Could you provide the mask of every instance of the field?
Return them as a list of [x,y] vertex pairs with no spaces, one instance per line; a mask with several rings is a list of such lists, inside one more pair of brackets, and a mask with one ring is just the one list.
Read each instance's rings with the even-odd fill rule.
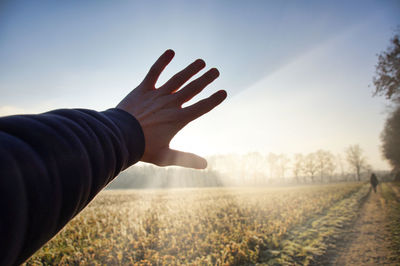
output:
[[27,265],[58,264],[70,264],[92,265],[101,264],[124,265],[188,265],[237,265],[263,263],[270,264],[296,264],[303,265],[317,262],[327,251],[335,245],[335,240],[341,236],[342,230],[356,219],[358,208],[369,192],[369,185],[362,183],[339,183],[341,184],[318,185],[278,188],[214,188],[192,189],[150,190],[124,190],[102,191],[83,212],[76,217],[55,237],[27,261]]

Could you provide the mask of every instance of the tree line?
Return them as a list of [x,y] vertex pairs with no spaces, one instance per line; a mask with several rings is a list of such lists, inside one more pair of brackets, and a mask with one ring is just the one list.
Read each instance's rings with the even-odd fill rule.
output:
[[358,144],[348,146],[343,154],[334,154],[327,150],[321,149],[307,154],[299,153],[291,155],[270,153],[266,155],[256,152],[250,153],[243,155],[223,155],[213,156],[208,159],[210,168],[219,173],[231,177],[233,183],[244,184],[266,184],[289,183],[323,183],[341,181],[360,181],[368,178],[373,169],[368,162],[363,150]]
[[384,156],[392,166],[392,171],[395,176],[395,180],[400,181],[400,37],[399,39],[400,27],[394,36],[390,41],[389,47],[383,52],[378,55],[378,62],[376,66],[376,73],[373,78],[373,82],[375,86],[374,96],[378,95],[383,96],[390,101],[390,110],[383,130],[381,134],[382,148],[382,152]]
[[208,156],[209,167],[205,170],[195,170],[176,167],[161,168],[152,165],[144,164],[130,168],[119,175],[108,187],[109,189],[144,188],[168,188],[201,187],[240,186],[269,185],[296,184],[325,183],[343,181],[356,181],[367,180],[371,174],[372,168],[368,163],[363,151],[359,145],[351,145],[341,154],[334,154],[330,151],[321,149],[307,154],[298,153],[293,155],[269,153],[265,154],[253,152],[242,155],[234,154]]

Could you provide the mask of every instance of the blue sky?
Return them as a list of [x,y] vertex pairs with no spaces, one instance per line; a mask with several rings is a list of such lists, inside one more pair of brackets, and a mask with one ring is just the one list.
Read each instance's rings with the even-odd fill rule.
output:
[[175,147],[204,154],[257,151],[264,152],[311,152],[319,148],[329,149],[336,153],[342,152],[348,145],[358,143],[364,148],[371,164],[379,168],[387,167],[379,155],[379,134],[382,129],[385,116],[385,100],[371,97],[371,85],[378,53],[384,50],[400,21],[400,1],[63,1],[3,1],[0,5],[0,115],[30,112],[34,113],[62,107],[103,110],[115,106],[121,98],[139,83],[155,59],[165,50],[171,48],[175,50],[177,56],[161,77],[160,83],[198,57],[205,59],[208,67],[217,67],[221,73],[220,78],[197,98],[204,97],[217,89],[226,89],[229,95],[227,101],[212,114],[207,115],[190,125],[172,142]]

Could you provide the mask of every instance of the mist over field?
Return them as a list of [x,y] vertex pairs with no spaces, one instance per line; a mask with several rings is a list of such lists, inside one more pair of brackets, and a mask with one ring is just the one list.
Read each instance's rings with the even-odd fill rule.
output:
[[208,168],[202,171],[175,167],[163,168],[147,164],[141,164],[123,171],[119,176],[108,185],[106,189],[138,189],[200,187],[219,187],[289,185],[310,184],[320,184],[340,182],[368,181],[370,176],[373,171],[377,173],[381,180],[393,180],[394,176],[390,171],[373,169],[361,152],[360,157],[363,161],[359,165],[361,169],[359,179],[357,175],[357,170],[345,153],[334,155],[326,150],[319,150],[313,153],[289,155],[272,153],[265,155],[255,152],[243,155],[233,154],[208,156]]

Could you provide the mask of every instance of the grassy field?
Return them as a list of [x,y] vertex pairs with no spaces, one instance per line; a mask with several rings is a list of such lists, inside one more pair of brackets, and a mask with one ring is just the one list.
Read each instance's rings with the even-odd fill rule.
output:
[[390,247],[395,255],[400,259],[400,182],[395,183],[391,183],[389,186],[387,183],[383,183],[381,186],[382,193],[384,201],[383,204],[389,207],[385,208],[387,213],[388,219],[393,222],[389,223],[390,239],[391,243]]
[[369,186],[361,183],[345,183],[341,184],[319,185],[279,188],[219,188],[197,189],[104,191],[79,215],[72,220],[62,231],[26,262],[30,265],[55,264],[69,264],[94,265],[98,264],[133,265],[193,264],[198,265],[237,265],[263,263],[272,264],[309,264],[321,257],[340,234],[340,229],[354,222],[360,203],[368,193]]

